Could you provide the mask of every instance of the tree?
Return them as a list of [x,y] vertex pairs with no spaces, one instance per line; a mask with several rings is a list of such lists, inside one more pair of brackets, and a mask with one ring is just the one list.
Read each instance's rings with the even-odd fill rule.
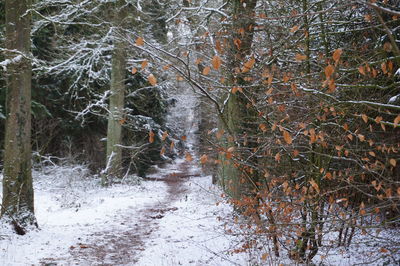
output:
[[32,74],[30,44],[31,13],[28,11],[31,6],[31,0],[23,0],[19,1],[11,0],[5,0],[6,20],[6,44],[8,64],[6,65],[7,69],[7,93],[6,116],[6,123],[3,182],[3,198],[1,212],[2,217],[10,220],[18,234],[25,234],[28,227],[32,225],[37,225],[34,214],[34,200],[31,170],[31,80]]
[[[113,20],[114,24],[114,30],[113,37],[114,47],[112,53],[111,83],[110,88],[109,113],[107,136],[107,157],[106,170],[107,178],[117,177],[121,177],[122,169],[122,126],[124,106],[126,71],[126,49],[120,27],[122,27],[127,14],[126,5],[125,0],[121,0],[116,3],[114,16]],[[107,183],[104,176],[103,178],[103,185]]]

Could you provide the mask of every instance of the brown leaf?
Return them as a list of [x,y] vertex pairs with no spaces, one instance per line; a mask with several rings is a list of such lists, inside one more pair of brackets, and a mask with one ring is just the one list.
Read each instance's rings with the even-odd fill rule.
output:
[[135,42],[136,45],[139,46],[143,46],[144,44],[144,39],[142,37],[138,37]]
[[361,74],[365,76],[366,75],[364,66],[360,66],[358,69],[358,70]]
[[144,69],[148,66],[148,62],[149,61],[145,60],[141,63],[141,68]]
[[215,55],[212,60],[212,64],[214,69],[217,70],[219,69],[222,64],[222,62],[221,58],[217,55]]
[[205,154],[201,156],[200,159],[201,164],[206,164],[208,160],[208,156]]
[[153,143],[154,141],[154,137],[155,135],[153,131],[151,130],[150,129],[149,136],[149,143]]
[[243,74],[244,73],[248,72],[252,69],[254,65],[256,60],[255,59],[254,57],[251,57],[250,60],[245,63],[242,69]]
[[216,134],[216,138],[219,139],[224,135],[225,131],[222,129],[220,130],[218,130]]
[[396,167],[397,163],[396,159],[393,159],[393,158],[389,160],[389,163],[394,167]]
[[203,75],[208,75],[210,73],[211,69],[208,65],[207,68],[206,66],[203,70],[203,74],[202,72]]
[[296,25],[294,26],[290,29],[290,32],[292,33],[296,32],[299,28],[300,27]]
[[364,122],[367,123],[368,121],[368,116],[366,114],[362,114],[361,116]]
[[157,85],[157,80],[153,74],[150,74],[148,77],[148,79],[149,83],[153,86]]
[[391,52],[392,50],[392,46],[390,42],[385,42],[383,46],[383,49],[387,52]]
[[185,158],[185,160],[189,162],[193,160],[193,159],[190,153],[186,153]]
[[160,155],[164,155],[164,154],[166,151],[165,147],[162,147],[161,152],[160,150]]
[[400,121],[400,115],[398,115],[394,120],[394,127],[397,127],[399,125]]
[[223,52],[222,47],[221,41],[219,40],[217,40],[215,46],[216,50],[220,53],[222,53]]
[[264,124],[260,124],[259,127],[261,130],[261,131],[266,132],[267,130],[267,126]]
[[196,65],[198,65],[204,60],[201,58],[197,58],[195,62]]
[[287,144],[292,144],[292,138],[289,133],[290,132],[288,132],[285,130],[283,130],[283,135],[284,139]]
[[332,57],[336,64],[338,63],[343,52],[343,50],[339,48],[340,49],[336,49],[334,52]]
[[300,53],[296,54],[295,58],[297,62],[303,61],[307,59],[307,56],[302,54],[298,54]]
[[334,66],[333,66],[329,64],[325,69],[325,75],[328,80],[330,77],[331,77],[335,70]]
[[268,257],[270,255],[268,253],[264,253],[261,258],[264,262]]
[[314,189],[315,189],[318,194],[320,191],[318,184],[312,179],[312,180],[309,181],[309,182]]
[[382,62],[381,64],[381,68],[384,74],[387,74],[388,73],[387,66],[385,62]]

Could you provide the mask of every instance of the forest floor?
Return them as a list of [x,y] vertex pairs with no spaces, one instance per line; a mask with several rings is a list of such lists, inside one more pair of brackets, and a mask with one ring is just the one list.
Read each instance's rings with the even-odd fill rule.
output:
[[[139,180],[135,177],[126,178],[122,183],[105,188],[100,187],[100,177],[91,175],[85,166],[79,165],[47,166],[33,171],[35,194],[36,215],[40,229],[31,231],[25,236],[15,235],[5,224],[0,224],[0,266],[29,265],[136,265],[142,266],[185,265],[293,265],[284,250],[280,259],[270,257],[264,262],[260,256],[269,249],[268,239],[260,242],[261,246],[246,253],[234,253],[245,243],[246,231],[234,224],[231,206],[225,203],[221,196],[219,188],[211,184],[211,177],[202,175],[201,170],[196,161],[188,162],[183,159],[179,159],[161,168],[155,167],[145,180]],[[400,240],[398,229],[384,231],[380,233],[381,242],[374,241],[367,235],[362,237],[349,248],[322,248],[313,261],[318,265],[398,265],[400,258],[399,250],[393,250],[389,253],[382,253],[379,248],[383,246],[391,250],[391,243]],[[254,240],[254,235],[249,236]]]
[[35,200],[36,214],[40,229],[23,236],[16,235],[0,227],[0,265],[246,265],[246,254],[230,254],[236,242],[233,236],[227,235],[224,231],[223,217],[231,216],[231,206],[215,203],[221,200],[219,189],[211,184],[211,177],[202,175],[198,166],[193,162],[177,159],[174,163],[158,168],[144,180],[137,182],[132,180],[106,188],[99,187],[99,179],[90,175],[86,167],[74,165],[50,166],[34,171]]

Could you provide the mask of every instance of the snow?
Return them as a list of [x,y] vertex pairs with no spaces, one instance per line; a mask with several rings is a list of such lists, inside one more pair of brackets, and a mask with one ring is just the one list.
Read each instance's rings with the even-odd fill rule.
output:
[[151,245],[146,248],[136,265],[146,266],[147,265],[246,265],[248,260],[246,254],[233,255],[228,252],[232,250],[233,237],[225,234],[223,225],[218,218],[230,216],[232,212],[231,207],[223,204],[216,205],[216,202],[221,200],[220,196],[221,192],[215,187],[211,185],[211,176],[191,178],[185,185],[185,188],[188,193],[181,199],[173,204],[176,211],[167,215],[160,221],[159,230],[150,241]]
[[[85,166],[73,165],[49,166],[33,172],[34,180],[36,215],[40,229],[31,232],[24,236],[18,236],[12,232],[3,224],[0,230],[0,260],[3,265],[18,265],[48,263],[54,261],[66,265],[73,263],[101,263],[93,258],[75,258],[72,251],[82,245],[89,245],[94,233],[112,229],[116,235],[121,231],[128,230],[125,225],[121,223],[121,217],[129,217],[131,223],[140,223],[141,217],[137,216],[151,206],[161,206],[168,198],[167,186],[164,182],[142,181],[139,185],[121,184],[105,188],[99,186],[100,181],[98,177],[90,175]],[[211,177],[203,176],[190,179],[183,184],[187,193],[175,202],[171,202],[169,209],[177,210],[168,212],[159,222],[158,229],[143,240],[146,248],[143,252],[137,265],[170,265],[196,263],[192,265],[232,265],[232,261],[240,264],[245,261],[243,256],[230,257],[227,253],[231,242],[228,236],[224,235],[222,226],[216,217],[227,215],[232,211],[228,205],[215,206],[219,198],[220,191],[211,185]],[[168,167],[160,170],[165,174],[172,173],[183,160],[179,159]],[[194,168],[188,172],[192,173],[199,170]],[[157,172],[151,176],[157,176]]]
[[89,232],[101,230],[105,226],[111,226],[117,223],[115,214],[126,211],[133,207],[138,210],[148,204],[156,202],[163,196],[163,183],[153,184],[145,183],[139,186],[121,185],[116,185],[109,188],[103,188],[99,187],[100,180],[87,175],[88,171],[84,166],[56,166],[46,167],[42,170],[33,172],[34,180],[36,215],[41,230],[34,231],[25,236],[19,236],[9,231],[4,225],[0,230],[0,261],[5,265],[23,265],[27,263],[38,264],[42,259],[50,257],[70,258],[69,248],[74,245]]
[[1,62],[0,63],[0,67],[2,67],[4,71],[7,71],[7,67],[12,64],[16,64],[22,61],[23,57],[22,55],[17,55],[17,56],[11,59],[7,59]]
[[390,98],[388,102],[388,104],[393,104],[397,102],[398,100],[399,98],[400,100],[400,94],[399,94],[397,95],[396,95]]

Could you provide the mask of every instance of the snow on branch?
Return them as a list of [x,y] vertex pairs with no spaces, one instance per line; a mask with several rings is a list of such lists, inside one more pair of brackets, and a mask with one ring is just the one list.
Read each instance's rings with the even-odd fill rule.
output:
[[2,67],[4,71],[7,71],[7,68],[9,65],[16,64],[20,63],[22,61],[23,57],[22,55],[19,55],[15,56],[15,57],[11,59],[7,59],[1,62],[0,61],[0,66]]

